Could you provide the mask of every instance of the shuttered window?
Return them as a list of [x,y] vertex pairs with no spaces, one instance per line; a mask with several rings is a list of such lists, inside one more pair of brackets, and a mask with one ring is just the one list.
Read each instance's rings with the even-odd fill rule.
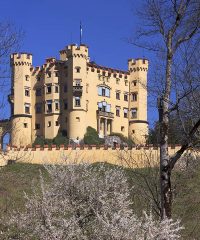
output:
[[103,86],[99,87],[98,88],[98,94],[99,96],[103,96],[110,97],[110,89],[105,87],[101,87]]

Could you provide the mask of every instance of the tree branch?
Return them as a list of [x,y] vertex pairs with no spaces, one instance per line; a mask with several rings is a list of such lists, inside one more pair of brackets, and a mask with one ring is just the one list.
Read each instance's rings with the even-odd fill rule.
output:
[[170,162],[169,165],[171,171],[174,167],[176,163],[182,155],[186,149],[187,150],[191,145],[191,140],[196,132],[200,126],[200,118],[193,127],[189,133],[188,137],[182,145],[180,150],[178,150],[174,156],[170,158]]

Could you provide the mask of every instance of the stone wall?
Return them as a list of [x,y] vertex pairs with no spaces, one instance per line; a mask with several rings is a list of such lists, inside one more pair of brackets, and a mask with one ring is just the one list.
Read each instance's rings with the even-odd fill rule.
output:
[[[131,167],[143,167],[150,164],[154,165],[158,163],[159,151],[159,147],[135,147],[131,148],[125,147],[125,148],[117,146],[116,147],[98,146],[86,146],[88,145],[80,146],[63,146],[57,147],[53,144],[51,147],[47,146],[41,147],[38,144],[35,148],[29,147],[24,148],[24,147],[19,148],[13,147],[8,146],[6,152],[1,152],[0,157],[0,165],[6,165],[8,161],[15,161],[36,164],[60,164],[67,163],[70,161],[75,161],[77,162],[84,161],[92,163],[100,162],[104,162]],[[169,146],[169,154],[172,155],[178,150],[180,149],[180,146]]]

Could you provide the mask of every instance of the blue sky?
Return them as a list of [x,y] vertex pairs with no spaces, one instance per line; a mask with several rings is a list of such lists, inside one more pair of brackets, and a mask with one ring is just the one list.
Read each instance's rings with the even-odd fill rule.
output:
[[[89,46],[89,51],[91,59],[102,65],[127,70],[127,59],[132,58],[145,57],[152,61],[150,53],[129,44],[125,39],[134,35],[137,25],[138,20],[134,11],[138,8],[142,1],[136,0],[98,0],[94,1],[90,0],[76,0],[72,1],[62,0],[54,1],[56,0],[1,0],[1,13],[0,20],[8,20],[13,22],[18,27],[23,28],[25,35],[22,45],[21,50],[33,53],[33,65],[39,65],[43,63],[45,58],[52,56],[58,57],[59,51],[65,46],[71,43],[79,43],[79,30],[80,20],[82,21],[83,29],[83,42]],[[148,120],[152,124],[156,117],[155,110],[149,108]]]

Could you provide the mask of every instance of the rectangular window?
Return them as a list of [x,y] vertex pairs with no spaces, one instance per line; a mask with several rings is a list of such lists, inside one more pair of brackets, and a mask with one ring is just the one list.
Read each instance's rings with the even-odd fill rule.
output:
[[124,118],[128,118],[128,109],[124,108]]
[[47,100],[47,113],[51,113],[52,111],[52,100]]
[[59,126],[59,121],[55,121],[55,126]]
[[30,114],[30,104],[29,103],[25,103],[25,112],[26,114]]
[[41,88],[37,88],[36,91],[36,96],[41,96]]
[[106,112],[111,112],[111,104],[107,104],[106,107]]
[[24,128],[28,128],[28,123],[24,123]]
[[30,94],[30,90],[29,89],[25,89],[25,96],[28,96],[29,98]]
[[118,108],[116,108],[116,116],[118,116],[119,118],[120,114],[120,109]]
[[55,103],[55,110],[59,110],[59,102],[57,100]]
[[138,96],[137,92],[133,92],[135,93],[131,93],[131,101],[137,101],[137,94]]
[[133,81],[132,82],[133,86],[136,86],[137,85],[137,81],[135,80]]
[[120,100],[120,92],[116,92],[116,99]]
[[25,78],[26,81],[29,81],[30,80],[30,76],[28,75],[26,75]]
[[40,129],[40,124],[36,123],[35,126],[36,131],[37,130]]
[[81,103],[80,105],[80,97],[75,97],[75,105],[76,107],[80,107]]
[[76,73],[80,73],[80,70],[81,68],[77,66],[76,68],[75,66],[75,69]]
[[37,114],[42,112],[42,104],[40,103],[36,103],[35,108]]
[[47,85],[46,92],[48,94],[50,94],[52,91],[52,86],[51,85]]
[[51,121],[48,121],[48,122],[47,126],[50,127],[51,127]]
[[124,94],[124,101],[128,101],[128,94]]
[[137,108],[132,108],[131,111],[131,118],[137,118]]

